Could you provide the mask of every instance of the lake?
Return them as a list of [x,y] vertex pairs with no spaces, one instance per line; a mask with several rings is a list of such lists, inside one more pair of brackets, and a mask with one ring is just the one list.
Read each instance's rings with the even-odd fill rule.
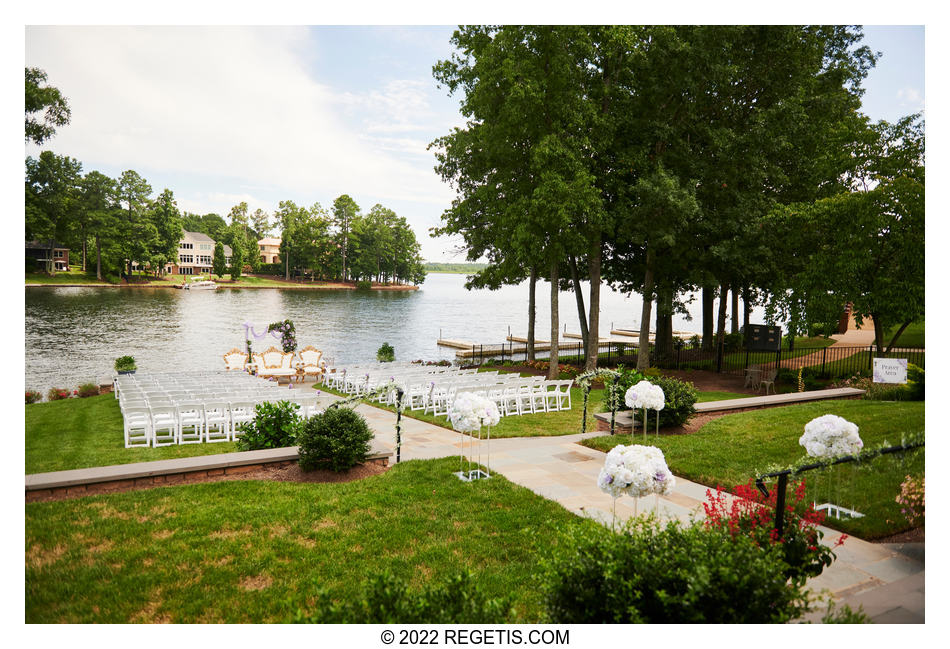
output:
[[[83,382],[110,382],[114,358],[132,354],[140,370],[153,371],[223,368],[222,354],[234,347],[244,348],[244,322],[251,322],[258,333],[264,331],[269,323],[290,318],[294,322],[299,346],[314,345],[337,363],[374,360],[376,351],[383,342],[391,343],[399,360],[454,359],[454,350],[435,345],[439,336],[485,344],[501,344],[508,334],[526,335],[528,283],[496,290],[465,291],[465,275],[431,273],[418,291],[282,290],[278,289],[220,289],[216,291],[185,291],[170,289],[71,288],[27,288],[25,300],[25,387],[46,392],[51,386],[73,388]],[[607,337],[611,328],[635,328],[638,324],[641,307],[640,295],[623,295],[602,286],[601,336]],[[549,283],[538,282],[536,338],[549,339]],[[580,332],[574,293],[561,293],[559,300],[561,331]],[[674,329],[685,331],[701,330],[699,299],[688,306],[694,320],[674,316]],[[269,337],[253,345],[258,351],[278,342]],[[753,311],[753,322],[762,321],[762,312]],[[584,284],[586,306],[589,288]]]

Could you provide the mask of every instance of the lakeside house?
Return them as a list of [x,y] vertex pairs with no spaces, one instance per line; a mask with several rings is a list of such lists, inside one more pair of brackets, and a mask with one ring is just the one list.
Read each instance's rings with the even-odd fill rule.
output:
[[258,244],[262,263],[269,264],[275,264],[280,263],[279,256],[279,251],[281,242],[280,238],[267,237],[259,240]]
[[[184,231],[182,239],[179,244],[177,263],[168,264],[165,269],[167,274],[187,275],[208,274],[212,273],[213,258],[216,241],[204,233]],[[230,267],[232,252],[231,247],[223,244],[226,263]]]
[[[42,241],[26,241],[25,246],[25,256],[27,268],[31,270],[47,271],[51,260],[53,271],[67,271],[69,267],[69,248],[56,242]],[[49,256],[52,250],[52,257]]]

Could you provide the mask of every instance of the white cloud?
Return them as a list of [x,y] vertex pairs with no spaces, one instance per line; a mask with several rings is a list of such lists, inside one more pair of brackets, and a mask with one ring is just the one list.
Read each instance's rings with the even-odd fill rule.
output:
[[[66,94],[73,112],[71,123],[57,134],[55,148],[83,161],[88,169],[106,163],[142,170],[144,175],[157,171],[214,179],[228,178],[247,186],[308,196],[330,196],[355,189],[385,199],[448,204],[453,194],[427,166],[413,165],[392,152],[411,150],[414,145],[362,136],[360,132],[414,131],[430,115],[421,81],[396,81],[364,96],[336,93],[311,75],[302,58],[308,36],[307,28],[175,27],[31,27],[27,29],[27,64],[45,68],[52,83]],[[343,107],[372,108],[362,129],[353,128],[340,112]],[[194,197],[182,203],[209,200],[220,187],[208,186],[208,197]]]
[[924,106],[924,99],[922,94],[918,89],[910,87],[898,89],[897,95],[898,105],[904,108],[909,108],[914,111],[922,110]]

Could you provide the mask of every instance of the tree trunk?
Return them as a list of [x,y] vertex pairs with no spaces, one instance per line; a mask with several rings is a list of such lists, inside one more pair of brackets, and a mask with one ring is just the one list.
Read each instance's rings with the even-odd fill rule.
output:
[[569,264],[578,312],[579,321],[586,368],[586,364],[588,345],[588,337],[589,333],[582,291],[575,257],[572,254],[569,258]]
[[536,267],[532,266],[530,270],[529,285],[528,314],[528,326],[526,348],[527,360],[532,361],[536,360],[535,353],[535,332],[536,310],[536,294],[537,272]]
[[903,332],[911,323],[911,321],[905,321],[901,326],[895,334],[887,345],[885,353],[889,353],[894,346],[896,342],[900,337]]
[[289,262],[290,254],[288,248],[285,252],[285,280],[288,281],[290,280],[289,269]]
[[639,344],[637,366],[637,371],[644,371],[650,368],[649,357],[649,333],[651,320],[654,274],[654,252],[648,243],[642,295],[643,301],[641,314]]
[[881,322],[875,313],[870,313],[873,322],[875,337],[875,343],[879,354],[884,352],[884,330]]
[[96,263],[97,268],[96,273],[97,280],[102,281],[101,264],[101,247],[100,236],[97,232],[96,237],[96,254],[97,258]]
[[750,326],[751,309],[749,293],[749,289],[747,287],[742,289],[743,301],[743,326],[745,331],[748,331],[748,327]]
[[720,296],[717,327],[717,345],[721,344],[724,340],[726,324],[726,316],[728,300],[728,295],[729,287],[728,283],[723,282],[720,287]]
[[86,272],[87,250],[87,243],[86,230],[85,225],[82,229],[82,265],[81,269],[84,274]]
[[55,275],[54,244],[55,246],[54,239],[50,239],[49,244],[49,250],[46,264],[47,266],[47,273],[50,275]]
[[657,300],[655,334],[655,343],[657,366],[662,362],[668,362],[672,354],[672,312],[673,294],[672,287],[665,285],[657,286]]
[[715,287],[704,285],[702,288],[702,337],[701,348],[705,351],[709,351],[713,349],[714,326],[714,299]]
[[733,289],[732,296],[732,321],[731,334],[739,333],[739,294],[737,290]]
[[585,357],[585,371],[592,371],[597,369],[599,350],[599,314],[601,275],[602,245],[599,231],[592,242],[588,258],[590,284],[588,341]]
[[547,378],[550,380],[555,380],[559,377],[558,366],[558,344],[559,330],[558,307],[559,282],[558,269],[558,260],[551,261],[550,275],[551,287],[551,317],[550,363]]

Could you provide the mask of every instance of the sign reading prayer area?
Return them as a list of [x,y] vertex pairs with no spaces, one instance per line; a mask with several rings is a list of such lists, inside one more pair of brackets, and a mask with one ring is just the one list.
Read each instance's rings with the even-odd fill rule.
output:
[[907,367],[908,363],[907,359],[874,358],[873,382],[878,383],[903,384],[907,384]]

